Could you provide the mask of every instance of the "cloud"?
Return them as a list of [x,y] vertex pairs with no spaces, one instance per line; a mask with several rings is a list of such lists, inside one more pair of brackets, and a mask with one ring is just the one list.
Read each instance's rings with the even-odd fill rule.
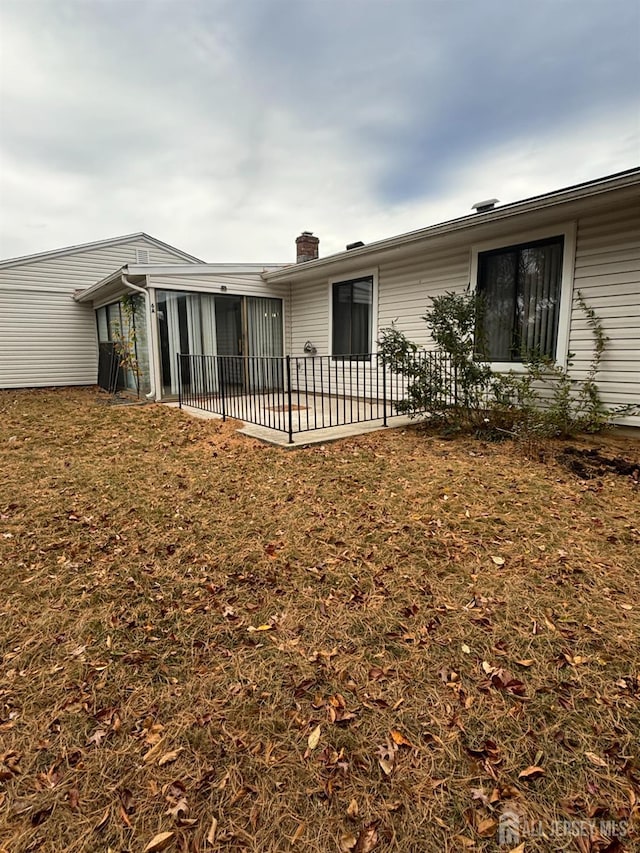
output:
[[203,0],[5,0],[0,7],[2,126],[0,133],[0,255],[5,257],[143,230],[210,261],[285,261],[292,258],[294,236],[305,228],[320,234],[322,254],[338,250],[353,239],[370,241],[468,212],[471,202],[494,195],[506,202],[628,167],[639,161],[640,133],[637,96],[640,65],[634,43],[640,12],[633,0],[607,5],[586,0],[563,2],[413,2],[249,0],[210,2]]

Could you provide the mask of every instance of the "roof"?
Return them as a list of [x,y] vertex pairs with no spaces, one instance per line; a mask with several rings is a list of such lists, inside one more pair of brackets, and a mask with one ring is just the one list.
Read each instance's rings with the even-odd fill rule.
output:
[[366,262],[368,256],[380,252],[419,242],[430,238],[450,234],[480,225],[505,219],[524,213],[543,209],[571,201],[587,198],[617,189],[621,189],[640,184],[640,166],[634,168],[511,203],[482,212],[477,212],[420,229],[370,243],[362,247],[340,252],[314,260],[292,265],[272,272],[263,273],[263,278],[268,282],[283,281],[290,281],[346,259],[350,261],[360,257]]
[[171,265],[135,265],[131,264],[122,266],[94,284],[82,290],[77,291],[74,296],[76,301],[83,302],[93,300],[107,292],[113,285],[121,282],[123,276],[137,279],[136,284],[145,287],[147,275],[156,278],[164,276],[173,277],[194,277],[207,275],[212,276],[255,276],[259,281],[265,272],[281,268],[283,264],[231,264],[227,263],[215,264],[196,263],[186,265],[177,264]]
[[108,239],[75,245],[58,249],[4,260],[0,261],[0,268],[5,268],[81,252],[119,245],[137,239],[143,239],[158,247],[172,252],[180,256],[190,263],[203,263],[200,259],[190,255],[175,247],[149,235],[144,232],[134,233]]

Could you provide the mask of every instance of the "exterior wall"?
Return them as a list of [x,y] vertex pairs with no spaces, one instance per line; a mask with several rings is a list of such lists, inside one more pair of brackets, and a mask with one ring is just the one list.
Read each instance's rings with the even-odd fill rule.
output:
[[186,263],[185,257],[169,252],[142,238],[136,238],[128,242],[84,251],[80,248],[71,254],[20,263],[0,267],[0,388],[39,387],[58,385],[95,384],[97,375],[97,342],[95,316],[92,306],[78,304],[72,298],[74,290],[89,286],[125,264],[136,262],[136,248],[149,250],[151,263]]
[[0,388],[39,387],[66,385],[95,384],[97,375],[97,348],[94,310],[90,305],[77,305],[69,294],[12,290],[0,287]]
[[[601,319],[609,341],[597,379],[603,401],[613,407],[631,403],[640,406],[640,205],[630,203],[610,211],[581,217],[578,222],[575,268],[575,289],[580,291],[587,302]],[[589,369],[592,340],[584,312],[574,303],[568,349],[575,354],[573,372],[577,379],[584,377]],[[626,418],[626,423],[640,426],[640,416]]]

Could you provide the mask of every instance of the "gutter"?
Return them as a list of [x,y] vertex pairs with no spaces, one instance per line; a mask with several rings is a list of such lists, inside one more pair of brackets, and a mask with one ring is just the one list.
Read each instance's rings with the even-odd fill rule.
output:
[[145,312],[147,331],[147,344],[149,351],[149,368],[150,392],[145,395],[147,400],[152,401],[156,401],[157,397],[155,383],[155,364],[156,360],[153,345],[154,341],[152,331],[151,308],[150,294],[147,289],[133,283],[129,281],[124,273],[121,273],[121,282],[123,286],[127,288],[143,295],[145,302]]

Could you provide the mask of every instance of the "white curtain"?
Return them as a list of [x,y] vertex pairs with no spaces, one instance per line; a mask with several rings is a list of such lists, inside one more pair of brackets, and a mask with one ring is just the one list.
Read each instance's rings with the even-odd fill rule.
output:
[[171,394],[178,395],[177,353],[181,352],[180,336],[178,296],[179,295],[167,292],[165,305],[166,309],[166,323],[168,338],[170,381],[170,386]]
[[[278,299],[254,297],[247,297],[248,355],[263,357],[249,359],[249,382],[252,388],[258,391],[282,387],[282,363],[281,359],[283,351],[282,330],[282,302]],[[265,357],[275,357],[270,359]]]
[[[205,356],[215,356],[217,352],[215,311],[215,300],[213,295],[209,294],[200,295],[201,319],[202,351]],[[203,380],[205,390],[209,392],[216,392],[218,388],[218,378],[217,363],[215,358],[206,358],[205,363],[205,369]]]

